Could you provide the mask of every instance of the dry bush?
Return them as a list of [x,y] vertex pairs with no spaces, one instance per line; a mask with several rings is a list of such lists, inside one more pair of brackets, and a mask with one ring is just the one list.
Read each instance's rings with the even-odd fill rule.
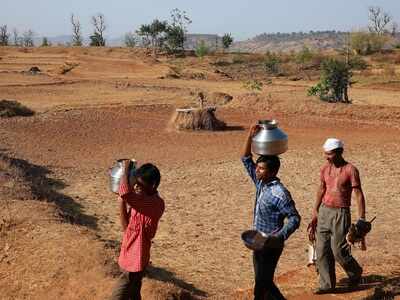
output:
[[237,53],[232,56],[232,60],[231,60],[233,64],[262,64],[264,60],[264,54],[248,53],[250,54],[241,53]]
[[16,101],[10,100],[1,100],[0,103],[0,117],[4,117],[3,118],[7,117],[26,116],[30,116],[34,115],[35,112],[23,105]]
[[395,64],[400,64],[400,52],[396,52],[394,57],[393,62]]
[[391,77],[395,77],[396,75],[396,70],[395,66],[391,65],[385,65],[383,68],[383,72],[384,76]]
[[207,108],[203,109],[180,109],[175,111],[170,121],[169,128],[173,128],[177,130],[209,130],[211,131],[222,130],[226,128],[226,123],[222,121],[217,119],[215,115],[215,108]]
[[206,102],[209,104],[214,105],[223,105],[227,104],[232,101],[233,98],[234,97],[226,93],[220,92],[214,92],[207,98]]
[[205,80],[207,79],[207,75],[205,73],[201,72],[195,72],[187,71],[185,72],[184,73],[184,77],[189,79],[198,80]]
[[79,66],[79,63],[67,62],[65,62],[60,68],[58,72],[59,74],[63,75],[69,72],[78,66]]

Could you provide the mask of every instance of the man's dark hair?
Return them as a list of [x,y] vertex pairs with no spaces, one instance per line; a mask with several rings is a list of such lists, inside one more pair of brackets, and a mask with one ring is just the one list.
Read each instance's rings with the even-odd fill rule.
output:
[[157,189],[160,183],[161,175],[159,169],[154,165],[150,163],[146,163],[139,167],[136,171],[135,176],[141,178],[145,184],[150,186],[154,186],[155,189]]
[[338,154],[342,155],[344,150],[343,148],[337,148],[333,150],[332,151]]
[[278,172],[280,168],[280,160],[278,156],[274,155],[262,155],[257,159],[256,163],[265,163],[269,171],[273,172],[278,173]]

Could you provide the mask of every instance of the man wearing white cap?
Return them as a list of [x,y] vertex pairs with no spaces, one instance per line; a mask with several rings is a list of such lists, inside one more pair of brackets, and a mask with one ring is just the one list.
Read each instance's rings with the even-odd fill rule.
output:
[[327,161],[322,167],[320,171],[320,183],[313,211],[312,224],[317,224],[316,241],[317,266],[319,273],[319,288],[314,291],[317,294],[333,293],[336,285],[335,264],[335,260],[340,264],[347,274],[349,278],[349,284],[353,286],[359,284],[362,273],[362,269],[350,252],[350,246],[346,240],[346,234],[348,233],[351,223],[350,209],[352,192],[354,194],[358,209],[358,217],[365,221],[365,201],[357,168],[342,157],[344,144],[341,140],[334,138],[328,138],[323,146],[324,154]]

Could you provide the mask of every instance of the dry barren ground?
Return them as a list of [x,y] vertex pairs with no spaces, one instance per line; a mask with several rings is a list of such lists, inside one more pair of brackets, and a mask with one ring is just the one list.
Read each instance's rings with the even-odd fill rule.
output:
[[[377,220],[368,239],[368,251],[353,250],[364,267],[365,281],[362,290],[325,297],[325,299],[361,299],[386,289],[393,294],[398,294],[400,240],[398,236],[397,221],[400,210],[399,197],[399,127],[400,109],[393,105],[400,95],[397,91],[357,89],[351,90],[355,104],[350,106],[322,104],[304,96],[307,83],[294,85],[287,82],[275,82],[260,94],[252,94],[244,89],[241,82],[213,78],[208,80],[178,79],[160,79],[168,70],[168,61],[154,61],[141,54],[124,50],[64,49],[55,48],[24,53],[13,49],[3,50],[0,66],[0,98],[17,100],[39,112],[35,117],[0,119],[0,151],[9,157],[18,158],[47,169],[42,187],[50,185],[57,193],[51,200],[68,212],[67,217],[80,223],[71,229],[49,229],[64,226],[54,222],[45,228],[51,232],[59,230],[57,239],[73,240],[74,236],[83,236],[82,249],[70,253],[71,262],[57,269],[65,274],[64,281],[75,279],[72,274],[89,282],[90,289],[100,298],[105,298],[113,281],[104,269],[89,271],[101,277],[96,279],[89,276],[79,267],[83,262],[96,268],[102,257],[109,259],[117,252],[120,236],[115,195],[109,192],[107,170],[118,157],[134,157],[140,162],[154,161],[162,171],[161,193],[167,204],[152,250],[152,261],[147,282],[169,282],[200,297],[235,299],[247,299],[252,283],[251,254],[240,242],[240,232],[250,227],[254,190],[240,163],[239,155],[249,124],[261,118],[276,118],[289,136],[290,151],[282,155],[280,177],[290,190],[303,217],[302,226],[288,241],[277,271],[278,282],[289,299],[313,299],[309,291],[316,283],[316,273],[306,268],[306,225],[309,221],[318,177],[318,170],[323,161],[321,145],[328,136],[340,137],[346,142],[345,157],[360,168],[370,217],[377,215]],[[199,90],[209,93],[225,92],[235,96],[231,103],[217,109],[217,115],[229,124],[229,129],[222,132],[177,132],[166,129],[175,106],[192,106]],[[20,281],[34,282],[34,274],[22,271],[19,261],[24,252],[14,252],[11,266],[1,261],[1,284],[11,287],[13,269],[21,277]],[[33,234],[42,244],[52,248],[59,245],[52,236],[43,233]],[[29,289],[10,287],[7,292],[19,299],[30,298]],[[56,72],[67,60],[80,64],[65,75]],[[41,210],[29,201],[13,205],[15,210]],[[37,64],[46,75],[20,73]],[[60,265],[56,254],[48,252],[50,264]],[[38,268],[40,274],[51,273],[53,266]],[[148,299],[157,299],[150,289],[145,290]],[[202,65],[196,71],[213,73]],[[383,104],[382,92],[391,100]],[[112,250],[102,252],[100,244]],[[98,290],[96,281],[105,283]],[[81,293],[90,299],[90,291]],[[53,283],[54,277],[48,276],[46,280]],[[21,214],[29,220],[29,213]]]

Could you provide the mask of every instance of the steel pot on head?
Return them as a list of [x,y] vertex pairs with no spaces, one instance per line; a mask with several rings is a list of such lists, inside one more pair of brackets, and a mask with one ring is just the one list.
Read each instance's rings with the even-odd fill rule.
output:
[[[115,193],[119,193],[120,181],[123,174],[123,161],[128,160],[129,159],[118,159],[115,165],[111,168],[110,169],[110,190]],[[135,175],[137,162],[131,158],[128,171],[128,179],[130,185],[133,181]]]
[[287,151],[288,147],[288,138],[287,134],[277,127],[278,124],[276,120],[261,120],[257,123],[261,128],[256,135],[252,138],[252,151],[257,154],[262,155],[278,155],[283,153]]

